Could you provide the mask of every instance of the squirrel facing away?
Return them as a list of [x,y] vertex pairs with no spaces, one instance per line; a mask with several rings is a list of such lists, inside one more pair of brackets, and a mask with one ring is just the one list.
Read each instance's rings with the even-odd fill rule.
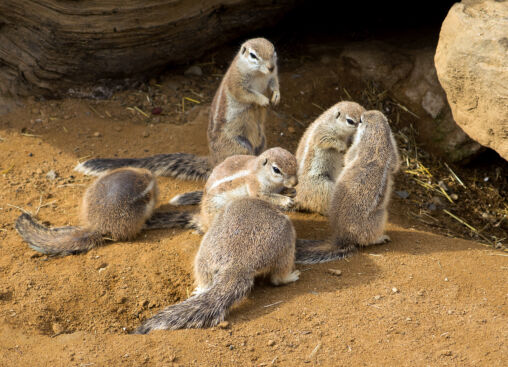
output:
[[153,330],[165,329],[201,328],[214,326],[223,321],[228,311],[234,304],[247,296],[253,285],[255,276],[267,272],[273,285],[279,285],[297,281],[301,272],[294,270],[295,230],[289,218],[266,201],[253,198],[241,198],[229,202],[216,217],[202,241],[194,262],[194,271],[197,288],[191,297],[181,303],[167,307],[145,322],[133,332],[137,334],[146,334]]
[[345,165],[335,185],[329,208],[329,225],[330,235],[329,239],[324,241],[312,240],[297,240],[296,249],[296,262],[309,264],[334,260],[348,256],[359,246],[365,246],[387,242],[391,239],[383,233],[387,218],[387,207],[392,191],[393,174],[399,169],[399,157],[396,144],[386,117],[379,111],[367,111],[362,114],[361,121],[351,146],[345,156]]
[[[294,188],[298,183],[296,172],[297,168],[297,163],[293,154],[282,148],[278,147],[269,149],[258,156],[244,155],[237,155],[227,158],[221,163],[215,167],[207,181],[200,207],[200,212],[188,217],[188,222],[174,211],[174,217],[170,218],[173,214],[166,213],[164,218],[162,227],[169,228],[171,219],[175,220],[175,227],[195,228],[200,232],[205,233],[215,217],[224,207],[227,203],[237,198],[248,197],[258,198],[271,203],[280,209],[287,210],[293,206],[294,202],[293,198],[296,192]],[[153,219],[148,220],[147,225],[154,226],[156,221],[160,221],[165,213],[161,213]]]
[[[161,218],[154,211],[158,195],[158,190],[155,178],[151,172],[145,169],[133,168],[121,168],[106,173],[97,179],[86,191],[83,198],[81,208],[81,219],[82,225],[77,227],[71,226],[66,227],[48,228],[38,223],[28,214],[23,214],[16,220],[16,229],[30,247],[41,253],[67,255],[87,251],[105,242],[105,236],[115,241],[131,240],[143,229],[150,229],[165,228],[168,221],[165,217],[165,213],[161,213]],[[171,216],[171,223],[184,220],[188,223],[190,216],[186,213],[178,214]],[[154,224],[150,226],[145,224],[146,220],[152,216]]]
[[264,127],[267,111],[267,106],[271,103],[276,106],[280,100],[280,96],[277,65],[277,57],[273,44],[264,38],[255,38],[246,41],[241,47],[225,74],[212,102],[207,133],[209,149],[209,156],[198,156],[186,153],[161,154],[144,158],[99,158],[88,160],[76,166],[75,170],[91,175],[97,175],[101,172],[120,167],[131,166],[149,169],[156,175],[173,177],[181,179],[199,179],[206,180],[214,166],[223,161],[227,157],[238,154],[249,155],[258,155],[265,150],[266,142]]
[[298,174],[299,182],[296,200],[296,209],[313,211],[326,215],[328,211],[328,207],[336,180],[343,168],[345,153],[351,143],[352,137],[356,131],[362,114],[365,110],[362,106],[354,102],[343,101],[336,104],[324,112],[309,126],[300,140],[296,153],[298,164]]

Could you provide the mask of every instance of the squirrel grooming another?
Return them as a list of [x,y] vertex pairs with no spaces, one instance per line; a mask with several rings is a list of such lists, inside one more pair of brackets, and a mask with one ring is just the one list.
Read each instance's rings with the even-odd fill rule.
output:
[[324,241],[314,240],[297,240],[296,247],[296,262],[309,264],[330,261],[348,256],[359,247],[383,243],[390,240],[389,236],[383,234],[387,218],[387,208],[392,190],[393,175],[399,169],[399,157],[396,143],[386,117],[379,111],[367,111],[362,114],[361,121],[351,146],[345,155],[345,165],[335,185],[329,208],[329,225],[330,235],[329,239]]

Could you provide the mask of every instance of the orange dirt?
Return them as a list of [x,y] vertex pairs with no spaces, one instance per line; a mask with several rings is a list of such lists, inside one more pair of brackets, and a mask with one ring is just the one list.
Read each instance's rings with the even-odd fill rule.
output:
[[[0,366],[95,366],[240,365],[271,366],[320,365],[503,366],[508,364],[507,271],[506,253],[478,243],[421,231],[421,224],[408,215],[410,205],[396,196],[392,202],[388,232],[394,242],[366,249],[347,260],[312,266],[297,266],[303,272],[298,283],[274,288],[261,279],[247,300],[233,309],[224,328],[155,332],[147,336],[127,335],[130,330],[165,306],[184,300],[193,288],[191,264],[202,237],[187,230],[162,230],[143,233],[135,242],[109,244],[81,255],[54,258],[38,255],[25,244],[14,230],[13,223],[20,212],[14,205],[38,213],[39,218],[54,225],[76,224],[79,199],[92,179],[75,172],[71,168],[84,156],[136,156],[179,151],[206,154],[207,108],[220,79],[204,66],[205,76],[184,78],[180,72],[169,74],[145,88],[151,96],[149,101],[142,90],[120,92],[108,101],[72,100],[36,102],[32,100],[1,118],[0,131],[0,275]],[[267,128],[270,146],[280,145],[294,151],[300,134],[321,110],[304,101],[311,100],[326,108],[342,96],[339,92],[317,93],[328,81],[310,77],[312,71],[319,75],[327,68],[315,62],[313,69],[299,70],[302,80],[288,61],[287,71],[281,74],[283,105],[270,116]],[[292,213],[299,237],[320,238],[326,237],[326,222],[320,215]],[[160,177],[161,203],[166,203],[173,195],[202,187],[202,183],[186,182]],[[148,119],[140,113],[127,107],[137,106],[148,114],[154,105],[162,106],[164,115]],[[184,96],[201,101],[203,107],[192,108],[195,103],[187,100],[184,113],[180,104]],[[52,169],[58,174],[55,180],[45,176]],[[332,274],[329,269],[340,269],[343,275]]]

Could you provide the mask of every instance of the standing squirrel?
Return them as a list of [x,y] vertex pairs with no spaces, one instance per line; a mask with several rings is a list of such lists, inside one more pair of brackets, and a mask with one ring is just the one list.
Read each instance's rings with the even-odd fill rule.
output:
[[309,240],[297,240],[296,249],[296,263],[315,263],[328,261],[349,256],[359,246],[365,246],[387,242],[391,239],[383,233],[387,218],[387,208],[392,190],[393,174],[399,169],[399,157],[396,143],[386,117],[379,111],[367,111],[362,114],[361,121],[351,146],[345,156],[345,165],[335,185],[329,209],[329,223],[330,237],[327,241]]
[[294,270],[295,230],[289,218],[266,201],[253,198],[240,198],[227,203],[224,209],[215,218],[210,228],[203,238],[194,262],[194,271],[197,288],[191,297],[181,303],[167,307],[145,322],[133,332],[137,334],[146,334],[153,330],[166,329],[198,328],[211,327],[223,321],[232,305],[247,296],[253,286],[255,275],[269,273],[271,282],[275,285],[286,284],[298,280],[300,274],[299,270]]
[[313,211],[326,215],[336,180],[342,170],[344,163],[344,155],[350,144],[359,124],[361,116],[365,109],[355,102],[341,101],[324,112],[309,126],[300,140],[296,153],[298,164],[298,174],[299,182],[296,200],[296,209]]
[[297,163],[293,154],[282,148],[270,148],[258,156],[238,155],[227,158],[215,168],[206,183],[199,214],[194,214],[184,218],[180,214],[161,213],[156,218],[148,220],[147,225],[154,226],[156,221],[162,221],[162,227],[169,228],[171,220],[175,221],[174,227],[194,228],[200,232],[205,233],[216,215],[223,209],[226,204],[235,199],[243,197],[250,197],[262,199],[273,204],[280,209],[287,210],[293,206],[294,202],[293,198],[296,193],[295,187],[298,183],[296,174],[297,168]]
[[258,155],[265,150],[266,142],[264,128],[267,112],[267,106],[271,103],[276,106],[280,100],[280,96],[277,65],[277,57],[273,44],[264,38],[254,38],[243,43],[239,51],[226,72],[212,102],[207,133],[209,149],[209,156],[198,156],[186,153],[161,154],[144,158],[99,158],[88,160],[76,166],[75,170],[91,175],[96,175],[104,171],[120,167],[129,166],[146,168],[152,171],[155,175],[175,177],[181,179],[206,179],[214,167],[228,157],[236,154],[251,155]]

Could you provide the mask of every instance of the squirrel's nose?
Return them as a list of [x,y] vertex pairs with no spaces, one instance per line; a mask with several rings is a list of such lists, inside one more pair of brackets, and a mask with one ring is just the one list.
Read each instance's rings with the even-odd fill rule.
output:
[[270,65],[272,66],[268,66],[268,69],[270,73],[273,72],[273,71],[275,67],[274,65]]

